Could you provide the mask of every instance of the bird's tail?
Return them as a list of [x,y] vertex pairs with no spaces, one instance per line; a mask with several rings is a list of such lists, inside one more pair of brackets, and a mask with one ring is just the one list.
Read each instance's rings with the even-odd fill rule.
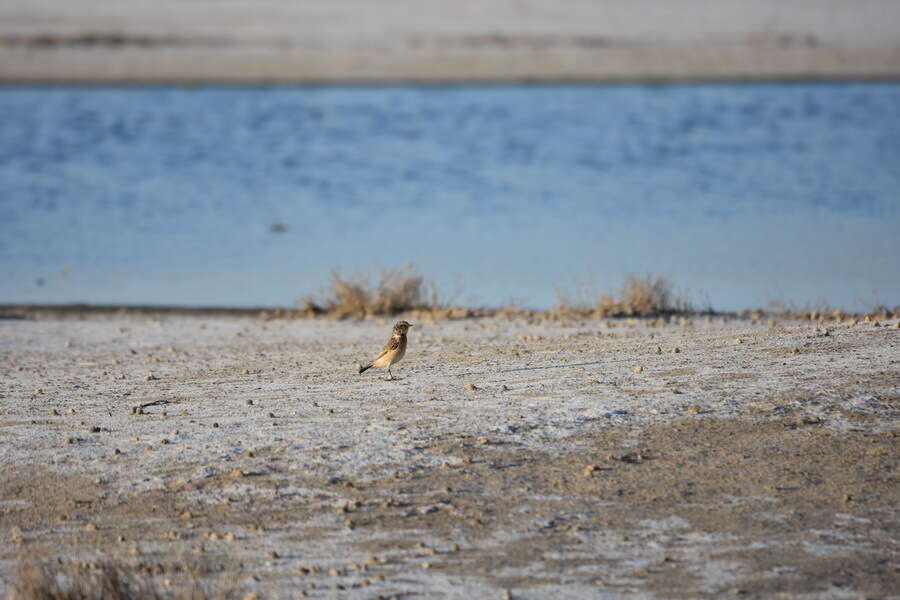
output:
[[373,366],[373,365],[374,364],[370,363],[364,366],[359,364],[359,374],[361,374]]

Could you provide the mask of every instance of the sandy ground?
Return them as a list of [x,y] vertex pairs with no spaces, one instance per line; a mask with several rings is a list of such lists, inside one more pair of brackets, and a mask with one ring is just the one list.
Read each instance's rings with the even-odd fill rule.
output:
[[4,0],[0,5],[0,81],[145,82],[171,81],[195,82],[563,81],[640,80],[646,79],[893,78],[900,76],[900,4],[893,0],[641,0],[496,0],[486,3],[479,0],[304,0],[128,0]]
[[382,345],[389,322],[271,321],[233,317],[131,317],[0,321],[0,596],[11,591],[17,564],[30,560],[127,564],[175,590],[198,578],[212,588],[268,598],[315,597],[604,598],[743,597],[900,598],[900,451],[900,332],[892,323],[816,324],[695,317],[663,326],[627,321],[591,321],[564,326],[489,319],[420,324],[410,335],[410,350],[390,383],[381,373],[358,375],[354,366]]

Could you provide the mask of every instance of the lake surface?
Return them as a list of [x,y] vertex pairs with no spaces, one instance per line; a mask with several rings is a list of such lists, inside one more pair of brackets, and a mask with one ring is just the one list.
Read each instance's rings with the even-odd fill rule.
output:
[[873,304],[900,305],[900,83],[838,84],[227,88],[0,88],[0,302],[73,302],[208,305],[286,305],[324,286],[331,268],[364,272],[410,262],[462,302],[490,305],[512,300],[533,307],[552,306],[557,291],[587,278],[596,291],[615,289],[627,274],[664,274],[697,303],[725,310],[762,306],[777,301],[866,309]]

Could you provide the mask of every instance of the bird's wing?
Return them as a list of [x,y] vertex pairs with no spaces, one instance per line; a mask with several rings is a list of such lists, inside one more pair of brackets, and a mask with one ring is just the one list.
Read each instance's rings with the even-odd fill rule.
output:
[[394,337],[392,336],[387,342],[381,350],[374,360],[377,360],[382,357],[389,352],[397,350],[400,346],[401,342],[400,338]]

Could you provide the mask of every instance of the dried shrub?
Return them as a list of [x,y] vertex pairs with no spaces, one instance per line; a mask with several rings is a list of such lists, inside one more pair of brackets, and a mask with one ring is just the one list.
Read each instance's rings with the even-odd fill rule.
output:
[[646,317],[691,312],[690,303],[684,297],[676,296],[669,281],[665,277],[648,275],[642,277],[632,276],[626,279],[618,296],[607,295],[591,298],[590,285],[581,281],[576,287],[576,291],[573,295],[563,291],[557,292],[557,305],[552,314],[555,318],[601,318],[627,316],[637,316]]
[[99,565],[94,568],[80,568],[73,565],[56,565],[45,563],[22,563],[19,567],[9,600],[129,600],[136,599],[161,600],[164,596],[158,592],[152,584],[122,567],[107,564]]
[[221,581],[216,584],[202,581],[201,575],[209,570],[197,565],[189,565],[181,571],[190,579],[179,587],[164,590],[156,584],[150,575],[141,572],[138,567],[112,563],[84,564],[22,561],[19,565],[15,580],[10,587],[9,600],[223,600],[229,600],[240,597],[234,580]]
[[427,283],[414,267],[407,265],[399,268],[380,270],[374,284],[368,276],[358,275],[346,277],[336,270],[331,271],[330,288],[318,298],[312,297],[305,299],[299,312],[302,316],[315,315],[326,315],[338,318],[364,318],[374,316],[385,316],[414,311],[433,311],[442,308],[436,287],[432,284]]

